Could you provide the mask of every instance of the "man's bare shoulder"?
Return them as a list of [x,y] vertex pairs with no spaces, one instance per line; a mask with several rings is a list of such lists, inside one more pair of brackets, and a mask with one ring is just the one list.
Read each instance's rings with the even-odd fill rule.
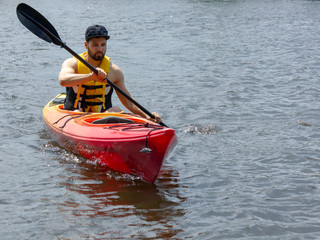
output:
[[77,64],[77,59],[73,58],[70,58],[66,59],[63,63],[64,66],[69,66],[70,67],[78,65]]
[[109,71],[110,77],[113,82],[122,81],[124,80],[124,77],[122,72],[120,68],[121,67],[119,67],[115,64],[111,62],[110,61],[110,66]]
[[120,67],[115,64],[111,62],[110,63],[110,71],[112,71],[116,72],[121,71]]
[[74,58],[70,58],[66,59],[63,63],[61,68],[61,72],[77,72],[77,64],[78,64],[76,59]]

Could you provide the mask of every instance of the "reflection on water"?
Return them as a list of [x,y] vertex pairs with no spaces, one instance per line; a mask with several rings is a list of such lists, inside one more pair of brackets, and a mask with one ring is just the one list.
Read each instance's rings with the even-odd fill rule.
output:
[[[95,165],[89,163],[69,152],[58,148],[61,153],[58,161],[66,168],[65,175],[60,175],[61,179],[60,185],[64,186],[68,190],[62,201],[56,203],[58,210],[68,221],[88,225],[88,222],[103,221],[110,227],[104,230],[100,229],[95,234],[103,236],[106,235],[115,234],[109,224],[116,221],[125,228],[135,228],[140,229],[137,231],[130,230],[130,237],[152,237],[171,238],[183,230],[178,225],[178,219],[184,216],[185,212],[179,205],[186,200],[178,191],[181,187],[178,182],[178,172],[172,170],[167,167],[163,168],[158,179],[155,184],[151,184],[147,183],[128,175],[115,172],[103,166]],[[126,231],[117,226],[118,236],[124,236]],[[56,146],[49,144],[51,148],[57,149]],[[69,162],[72,157],[75,162]]]

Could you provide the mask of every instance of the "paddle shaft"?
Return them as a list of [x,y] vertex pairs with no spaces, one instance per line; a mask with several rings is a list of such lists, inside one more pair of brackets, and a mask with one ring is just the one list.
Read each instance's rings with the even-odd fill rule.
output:
[[[98,75],[98,70],[89,63],[70,48],[58,37],[54,34],[47,28],[44,26],[38,21],[28,14],[23,11],[19,11],[19,14],[23,15],[24,17],[30,21],[36,26],[41,29],[44,33],[50,37],[53,43],[62,47],[68,51],[69,53],[75,57],[96,74]],[[151,118],[155,119],[155,116],[142,106],[135,100],[127,94],[120,88],[110,80],[108,78],[104,78],[106,79],[108,84],[112,86],[115,90],[125,97],[140,109]],[[25,4],[20,4],[20,6],[25,6],[40,17],[42,21],[46,21],[54,31],[55,33],[56,31],[52,25],[39,13],[35,10]],[[31,32],[35,33],[38,37],[42,38],[47,41],[49,40],[44,38],[37,35],[40,33],[36,33],[33,31]],[[167,127],[164,123],[160,122],[159,124],[163,126]],[[31,31],[30,27],[24,24],[27,28]]]

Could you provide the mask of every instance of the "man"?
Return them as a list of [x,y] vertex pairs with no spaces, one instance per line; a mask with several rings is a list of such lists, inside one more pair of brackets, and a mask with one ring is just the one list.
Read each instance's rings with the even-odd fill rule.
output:
[[[61,86],[66,87],[67,95],[66,100],[64,105],[64,109],[88,112],[102,112],[106,111],[111,112],[119,112],[122,110],[118,107],[112,107],[111,96],[114,90],[107,84],[106,77],[124,91],[127,95],[131,97],[129,92],[124,83],[124,76],[120,68],[111,62],[109,57],[105,55],[107,47],[107,41],[110,37],[105,27],[100,25],[92,25],[86,31],[84,45],[87,51],[79,55],[97,69],[98,75],[92,72],[82,63],[75,58],[70,58],[64,61],[59,76],[59,82]],[[129,100],[117,92],[117,95],[124,106],[133,113],[156,122],[161,122],[161,118],[157,113],[153,113],[156,119],[150,119],[150,117],[142,111]]]

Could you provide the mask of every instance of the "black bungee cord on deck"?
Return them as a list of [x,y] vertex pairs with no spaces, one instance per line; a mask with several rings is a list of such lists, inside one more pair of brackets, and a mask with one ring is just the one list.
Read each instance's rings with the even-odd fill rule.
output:
[[[128,127],[121,129],[121,131],[127,131],[141,129],[140,131],[145,131],[142,129],[146,128],[150,128],[150,129],[146,137],[145,143],[145,147],[140,150],[141,153],[152,153],[152,149],[148,147],[148,138],[150,135],[152,131],[158,130],[163,128],[163,126],[161,126],[154,124],[147,123],[143,124],[128,124],[127,123]],[[123,126],[123,123],[119,123],[119,124],[111,126],[105,127],[106,129],[110,129],[115,128],[121,126]],[[119,131],[120,131],[119,129],[115,129]]]

